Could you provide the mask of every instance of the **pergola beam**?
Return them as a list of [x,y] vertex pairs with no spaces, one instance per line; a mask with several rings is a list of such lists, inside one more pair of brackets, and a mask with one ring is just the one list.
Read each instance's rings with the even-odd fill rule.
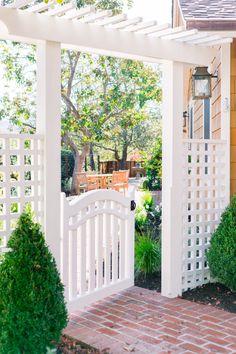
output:
[[92,14],[95,10],[95,7],[93,6],[88,6],[79,10],[75,9],[73,9],[71,10],[66,12],[62,17],[64,19],[72,20],[74,19],[78,19],[86,15]]
[[15,1],[11,4],[9,6],[10,8],[19,9],[20,9],[26,6],[31,3],[31,0],[17,0]]
[[152,38],[144,35],[122,31],[101,26],[82,23],[79,21],[72,21],[60,18],[52,18],[43,14],[40,15],[23,11],[17,11],[13,9],[0,7],[0,19],[7,28],[8,32],[0,28],[0,38],[7,39],[17,40],[17,38],[24,38],[32,43],[36,43],[41,40],[58,42],[67,47],[72,46],[76,49],[82,51],[89,52],[92,47],[92,52],[114,56],[125,57],[132,56],[134,59],[145,58],[150,61],[163,60],[171,60],[188,64],[199,65],[205,65],[210,62],[216,53],[216,49],[191,46],[173,41],[163,40],[159,38]]
[[46,16],[58,16],[64,14],[68,11],[70,11],[70,10],[75,8],[74,4],[73,3],[69,3],[61,6],[57,6],[51,10],[50,10],[44,14],[48,15]]
[[97,22],[97,24],[101,26],[105,26],[121,22],[126,20],[127,19],[127,15],[123,14],[119,14],[119,15],[114,16],[107,18],[106,18],[102,20]]
[[28,7],[26,10],[27,11],[33,13],[39,13],[44,11],[50,8],[51,7],[53,7],[54,3],[55,2],[50,1],[47,3],[45,2],[36,4],[36,5]]
[[158,38],[163,37],[161,38],[168,37],[171,33],[171,35],[179,33],[182,33],[184,31],[184,27],[182,25],[181,27],[171,28],[166,29],[149,35],[150,37],[154,37]]
[[124,29],[126,31],[130,32],[134,32],[144,29],[149,28],[158,24],[157,23],[156,21],[150,21],[148,22],[142,22],[140,23]]

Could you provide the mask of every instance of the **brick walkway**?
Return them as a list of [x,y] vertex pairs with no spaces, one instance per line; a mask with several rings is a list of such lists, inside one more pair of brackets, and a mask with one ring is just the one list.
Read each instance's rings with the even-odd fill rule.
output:
[[159,353],[183,353],[187,354],[194,353],[236,353],[236,314],[231,314],[210,306],[201,305],[180,299],[168,299],[163,297],[158,293],[137,287],[133,287],[114,296],[111,296],[102,301],[98,302],[91,307],[87,308],[85,312],[74,312],[71,316],[70,324],[64,332],[74,337],[101,350],[106,348],[109,353],[116,354],[133,352],[154,354]]

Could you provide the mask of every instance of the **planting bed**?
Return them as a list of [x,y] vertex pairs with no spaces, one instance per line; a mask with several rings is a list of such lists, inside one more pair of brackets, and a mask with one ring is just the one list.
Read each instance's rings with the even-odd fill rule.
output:
[[224,286],[218,283],[211,283],[204,285],[195,289],[187,291],[181,296],[185,299],[203,304],[210,305],[220,308],[232,313],[236,313],[236,293],[234,293]]
[[[184,299],[202,304],[211,305],[224,310],[232,313],[236,313],[236,292],[233,292],[224,286],[218,283],[211,283],[204,285],[195,289],[187,291],[183,293],[182,298]],[[144,288],[151,290],[156,290],[157,292],[161,292],[161,277],[160,273],[156,273],[156,274],[145,277],[136,277],[135,281],[135,285]]]
[[101,354],[101,352],[94,348],[82,342],[76,340],[68,336],[64,335],[63,335],[60,342],[57,346],[56,354]]

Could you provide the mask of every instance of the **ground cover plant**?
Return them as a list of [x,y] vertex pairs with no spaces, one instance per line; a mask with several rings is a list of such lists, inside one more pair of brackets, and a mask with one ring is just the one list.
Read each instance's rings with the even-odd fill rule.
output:
[[136,271],[137,273],[142,275],[146,278],[148,275],[152,275],[157,272],[160,271],[161,263],[161,251],[160,242],[151,238],[149,235],[139,235],[136,241],[135,248],[135,263]]
[[54,342],[58,342],[63,328],[67,326],[67,313],[64,298],[64,291],[56,265],[55,261],[47,246],[39,224],[33,222],[33,217],[31,211],[27,210],[20,217],[16,228],[13,232],[7,244],[10,250],[5,255],[0,267],[0,354],[43,354]]
[[161,231],[161,216],[162,212],[160,204],[155,207],[153,197],[149,191],[143,193],[137,206],[135,216],[135,225],[136,235],[150,235],[154,239],[160,239]]
[[150,192],[143,192],[137,207],[135,217],[135,285],[152,289],[155,283],[160,284],[161,256],[161,243],[160,239],[161,229],[161,206],[155,206],[153,198]]

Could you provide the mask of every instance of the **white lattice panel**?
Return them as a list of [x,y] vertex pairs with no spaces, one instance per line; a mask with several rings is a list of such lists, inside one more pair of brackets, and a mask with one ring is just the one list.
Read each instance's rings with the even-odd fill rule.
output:
[[184,198],[183,203],[183,256],[182,285],[183,291],[201,285],[210,281],[210,275],[206,259],[206,254],[210,244],[211,235],[218,225],[221,214],[226,205],[226,191],[225,160],[225,156],[226,142],[218,140],[186,140],[184,143],[184,159],[183,163],[184,183],[183,194]]
[[43,143],[42,136],[36,135],[14,134],[0,134],[0,240],[0,249],[6,246],[6,243],[12,231],[15,227],[18,217],[22,212],[26,204],[30,204],[37,217],[38,221],[42,223],[43,213]]

